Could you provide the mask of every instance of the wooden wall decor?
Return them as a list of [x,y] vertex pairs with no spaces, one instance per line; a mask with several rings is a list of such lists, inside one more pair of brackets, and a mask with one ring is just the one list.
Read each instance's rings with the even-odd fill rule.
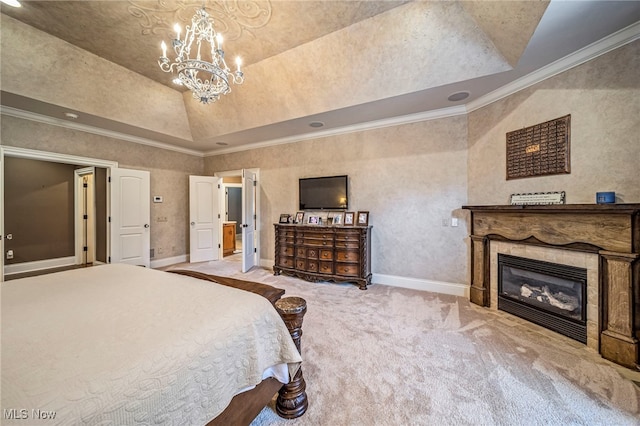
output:
[[562,117],[521,129],[506,133],[506,180],[538,176],[570,173],[570,115]]

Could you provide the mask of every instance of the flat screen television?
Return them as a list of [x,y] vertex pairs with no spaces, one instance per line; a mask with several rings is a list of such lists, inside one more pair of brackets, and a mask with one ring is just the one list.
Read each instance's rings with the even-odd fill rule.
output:
[[339,210],[348,208],[348,178],[346,174],[341,176],[306,178],[299,178],[299,202],[300,210],[319,210],[328,209]]

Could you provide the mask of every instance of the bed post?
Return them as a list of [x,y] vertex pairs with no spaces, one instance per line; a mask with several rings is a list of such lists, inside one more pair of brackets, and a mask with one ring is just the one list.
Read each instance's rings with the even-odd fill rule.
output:
[[[291,419],[302,416],[306,412],[308,405],[308,399],[305,391],[306,385],[302,372],[301,366],[292,380],[281,388],[276,403],[276,411],[278,415],[284,418]],[[300,339],[302,335],[302,326],[303,318],[306,312],[306,301],[299,297],[285,297],[275,302],[275,307],[285,323],[298,350],[301,353]]]

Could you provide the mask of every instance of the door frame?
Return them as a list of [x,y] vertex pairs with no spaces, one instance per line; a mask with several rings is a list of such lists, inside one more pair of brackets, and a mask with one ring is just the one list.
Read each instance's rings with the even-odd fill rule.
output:
[[[118,167],[118,162],[93,158],[43,151],[22,148],[0,145],[0,157],[2,158],[0,170],[3,174],[0,178],[0,199],[4,201],[4,177],[3,166],[5,157],[11,157],[77,165],[91,167],[107,168],[107,175],[110,175],[111,168]],[[2,238],[0,241],[1,254],[2,260],[0,260],[0,281],[3,281],[4,275],[4,202],[0,203],[0,234]],[[107,241],[107,253],[110,253],[110,239],[108,236]],[[110,202],[107,198],[107,208],[110,212]]]
[[[261,257],[260,235],[261,229],[260,222],[261,218],[260,209],[260,168],[248,168],[248,169],[241,169],[219,172],[214,173],[214,176],[223,178],[226,177],[242,177],[244,170],[250,171],[255,174],[257,184],[256,189],[256,197],[255,202],[256,218],[255,222],[256,226],[255,232],[256,232],[255,244],[257,265],[262,266]],[[220,212],[221,217],[224,217],[224,194],[222,190],[220,196],[221,197]],[[221,234],[222,236],[222,220],[221,222]],[[243,218],[245,212],[242,212]],[[243,255],[244,253],[244,246],[243,248]]]

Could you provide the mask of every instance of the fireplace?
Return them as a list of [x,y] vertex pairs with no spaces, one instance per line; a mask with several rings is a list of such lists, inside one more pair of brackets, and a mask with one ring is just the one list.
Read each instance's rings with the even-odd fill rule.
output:
[[[626,367],[640,370],[640,204],[568,204],[564,205],[532,205],[462,206],[470,211],[470,301],[495,310],[498,304],[498,253],[578,267],[587,267],[587,291],[581,295],[581,318],[577,319],[575,313],[563,316],[554,311],[552,317],[572,326],[581,322],[586,309],[587,346],[597,350],[603,357]],[[532,306],[517,298],[505,298],[501,303],[516,305],[523,310],[538,311],[537,306]],[[568,277],[569,283],[582,280]],[[534,289],[524,289],[525,293],[534,292]],[[581,287],[574,283],[569,286],[575,288]],[[545,284],[537,284],[543,290]],[[521,291],[522,285],[514,291]],[[493,258],[496,249],[495,264]]]
[[587,299],[587,269],[503,254],[498,254],[498,309],[515,315],[562,334],[586,344],[587,340],[587,311],[586,307]]

